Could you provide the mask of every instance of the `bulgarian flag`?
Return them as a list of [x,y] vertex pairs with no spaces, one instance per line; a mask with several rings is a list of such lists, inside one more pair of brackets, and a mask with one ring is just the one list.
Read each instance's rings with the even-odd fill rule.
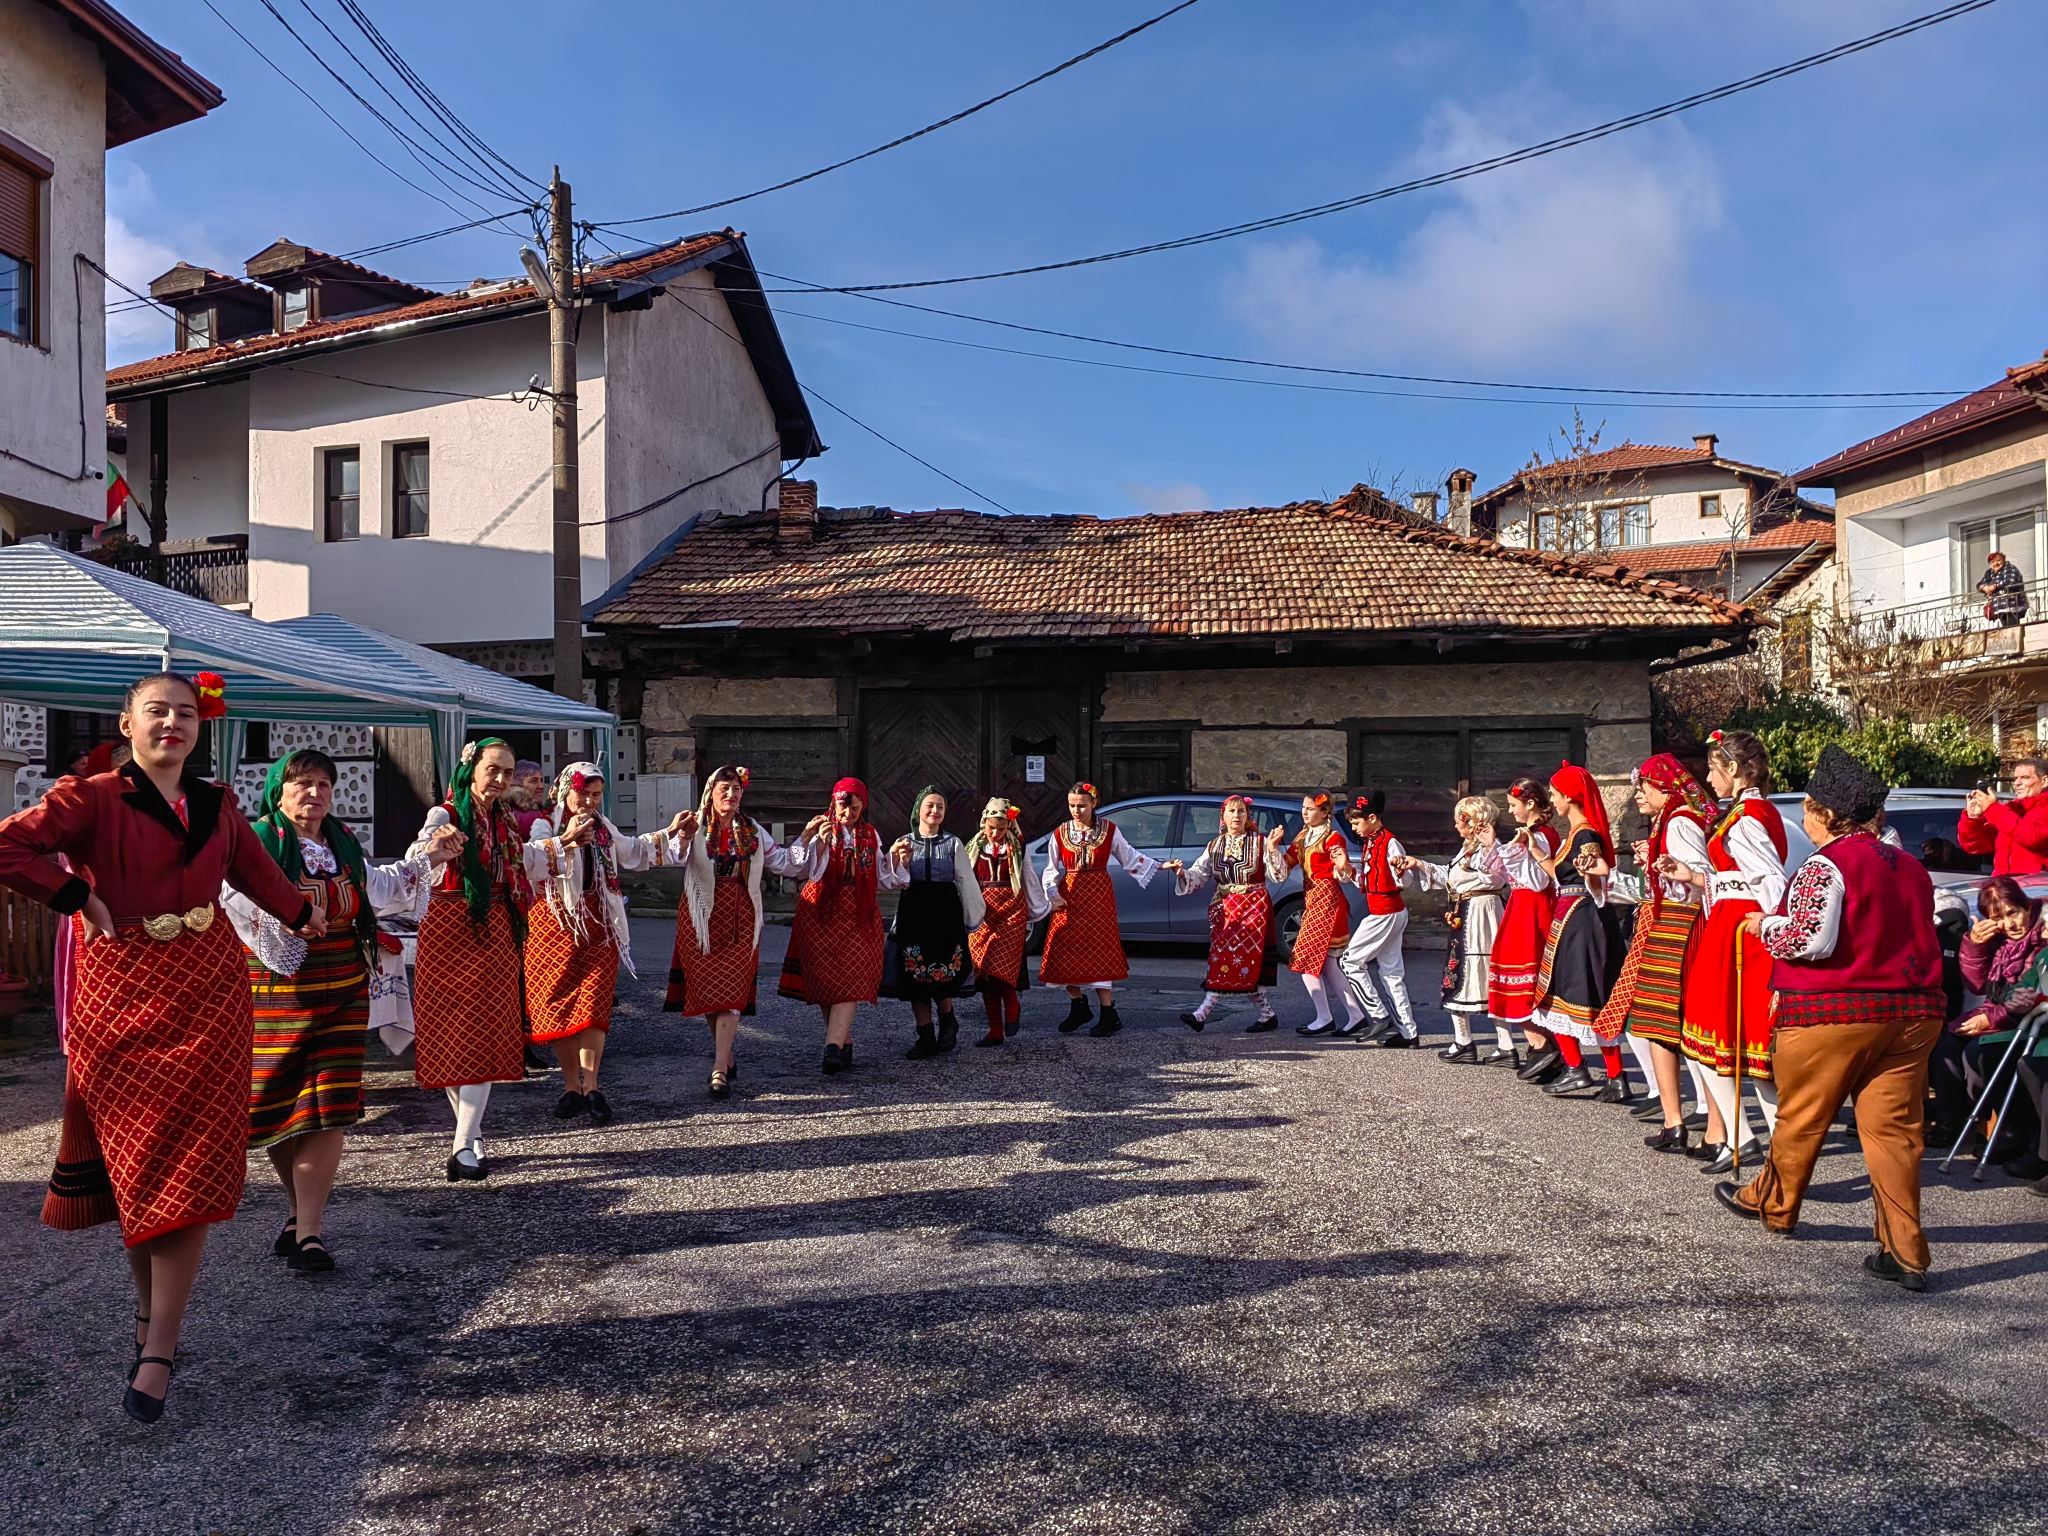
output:
[[132,493],[125,477],[113,462],[109,461],[107,467],[106,520],[92,535],[93,543],[99,543],[113,532],[118,531],[117,525],[121,522]]

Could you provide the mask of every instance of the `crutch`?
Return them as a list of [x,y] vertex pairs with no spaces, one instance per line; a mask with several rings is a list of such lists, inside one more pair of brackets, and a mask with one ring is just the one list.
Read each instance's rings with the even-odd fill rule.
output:
[[2044,1021],[2048,1021],[2048,1003],[2034,1009],[2018,1028],[1969,1113],[1966,1124],[1937,1171],[1946,1172],[1973,1128],[1980,1123],[1985,1108],[2003,1075],[2011,1070],[2011,1079],[2007,1082],[1992,1134],[1988,1136],[1972,1176],[1973,1181],[1981,1182],[2000,1132],[2004,1127],[2018,1083],[2017,1061],[2031,1053],[2042,1034]]

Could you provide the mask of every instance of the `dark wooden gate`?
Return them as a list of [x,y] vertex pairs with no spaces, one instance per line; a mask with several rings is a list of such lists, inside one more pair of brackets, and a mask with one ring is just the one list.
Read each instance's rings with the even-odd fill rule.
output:
[[[875,803],[870,812],[889,838],[908,827],[913,810],[909,800],[924,784],[937,784],[949,801],[948,828],[964,838],[973,831],[981,806],[990,795],[1003,795],[1019,805],[1022,825],[1031,837],[1054,824],[1064,813],[1066,790],[1080,772],[1084,713],[1078,688],[913,690],[874,688],[861,692],[858,761]],[[1033,758],[1043,758],[1042,776],[1034,781],[1030,772]]]
[[[1052,827],[1065,816],[1067,788],[1081,775],[1081,740],[1085,725],[1079,689],[1067,688],[1000,690],[989,693],[984,797],[1000,794],[1020,807],[1020,824],[1030,838]],[[1044,757],[1042,779],[1032,783],[1027,771],[1033,757]]]
[[372,834],[374,856],[381,858],[400,858],[422,826],[429,808],[441,802],[430,732],[423,727],[375,728],[374,799]]

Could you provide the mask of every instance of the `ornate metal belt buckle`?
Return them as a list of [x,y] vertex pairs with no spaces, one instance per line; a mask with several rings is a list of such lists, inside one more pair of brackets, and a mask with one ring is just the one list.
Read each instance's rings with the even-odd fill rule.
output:
[[216,908],[209,904],[204,906],[196,907],[186,912],[181,919],[183,927],[195,934],[200,934],[209,930],[215,918]]
[[167,942],[177,938],[184,929],[184,918],[178,914],[164,914],[143,919],[142,925],[146,933],[152,938],[161,942]]

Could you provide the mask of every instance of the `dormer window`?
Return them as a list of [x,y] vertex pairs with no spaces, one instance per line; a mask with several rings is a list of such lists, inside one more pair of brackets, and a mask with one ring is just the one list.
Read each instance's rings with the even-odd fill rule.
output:
[[280,295],[281,312],[280,327],[281,332],[291,332],[305,325],[311,317],[311,290],[305,286],[285,291]]
[[215,310],[209,306],[180,311],[180,350],[203,350],[211,348],[215,343]]

